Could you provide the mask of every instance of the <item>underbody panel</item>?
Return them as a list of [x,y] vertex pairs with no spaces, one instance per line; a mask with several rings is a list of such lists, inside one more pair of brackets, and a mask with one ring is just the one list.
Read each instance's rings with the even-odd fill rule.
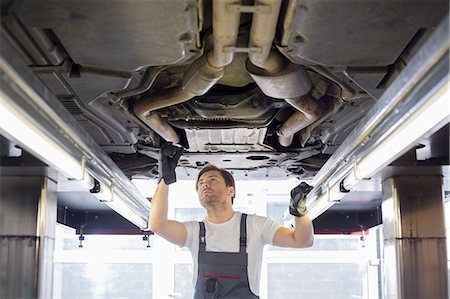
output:
[[[310,182],[331,156],[404,69],[448,13],[448,0],[403,0],[339,1],[325,0],[285,1],[175,0],[95,1],[18,0],[1,2],[2,39],[8,42],[33,73],[126,177],[158,178],[158,149],[166,142],[180,143],[185,149],[177,170],[178,179],[194,179],[201,168],[209,162],[230,170],[237,179],[249,180],[260,179],[278,180],[295,177]],[[347,205],[333,207],[337,211],[371,211],[366,221],[372,225],[379,219],[375,212],[381,198],[369,198],[370,206],[362,208],[365,193],[348,198]],[[70,196],[63,196],[64,205],[70,205]],[[80,210],[78,202],[72,206],[74,211]]]

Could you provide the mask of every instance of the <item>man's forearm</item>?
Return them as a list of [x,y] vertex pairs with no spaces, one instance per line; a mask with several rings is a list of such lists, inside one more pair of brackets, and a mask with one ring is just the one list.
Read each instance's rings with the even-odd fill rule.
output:
[[167,223],[168,219],[168,200],[169,186],[165,184],[164,180],[161,180],[158,184],[154,195],[151,202],[151,209],[149,217],[150,229],[154,232],[156,232]]
[[296,240],[296,243],[304,245],[305,247],[312,246],[314,240],[313,231],[313,225],[311,220],[308,215],[304,215],[306,216],[298,217],[294,217],[295,219],[295,223],[294,236]]

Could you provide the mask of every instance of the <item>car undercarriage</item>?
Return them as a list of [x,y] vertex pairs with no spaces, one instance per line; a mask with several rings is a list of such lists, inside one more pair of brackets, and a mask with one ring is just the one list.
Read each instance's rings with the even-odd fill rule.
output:
[[[448,1],[437,0],[399,1],[376,0],[364,1],[301,0],[295,1],[268,0],[246,1],[226,0],[80,1],[2,1],[2,39],[7,40],[28,66],[84,130],[128,178],[158,178],[158,149],[166,142],[178,143],[186,149],[177,168],[178,179],[193,179],[201,168],[208,163],[217,164],[231,171],[237,179],[278,179],[295,178],[310,181],[319,171],[420,49],[448,12]],[[377,200],[368,209],[371,214],[380,205]],[[369,223],[377,223],[377,215]]]

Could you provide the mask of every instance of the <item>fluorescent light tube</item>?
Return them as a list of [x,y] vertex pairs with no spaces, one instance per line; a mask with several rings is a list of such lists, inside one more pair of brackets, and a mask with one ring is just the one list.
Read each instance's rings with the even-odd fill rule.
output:
[[[33,73],[20,58],[8,42],[1,46],[0,63],[0,82],[4,88],[0,89],[0,133],[50,166],[69,179],[60,181],[69,183],[70,179],[75,179],[70,183],[78,185],[81,190],[88,192],[93,186],[95,177],[108,187],[113,181],[120,195],[112,195],[102,194],[104,201],[110,201],[113,208],[118,213],[142,228],[147,228],[148,213],[150,209],[148,201],[140,193],[119,168],[95,142],[76,122],[70,114]],[[88,157],[89,161],[83,159]]]
[[110,202],[114,200],[113,195],[113,186],[108,186],[102,183],[98,183],[100,184],[100,191],[96,193],[92,193],[99,201],[104,202]]
[[360,180],[365,178],[369,178],[379,170],[390,163],[403,153],[411,148],[415,143],[419,142],[421,138],[434,132],[436,128],[441,126],[443,122],[449,122],[450,111],[449,92],[449,83],[447,82],[434,94],[430,98],[425,104],[418,109],[391,134],[370,152],[364,157],[357,161],[354,169],[356,179]]
[[114,192],[113,195],[113,200],[105,203],[123,217],[131,222],[140,228],[144,228],[143,229],[147,228],[147,219],[142,218],[134,211],[128,206],[125,203],[123,199],[123,195],[120,194],[122,193]]
[[134,212],[129,206],[125,204],[124,195],[120,191],[115,189],[114,186],[106,186],[100,182],[100,192],[96,193],[91,193],[96,197],[102,202],[106,204],[123,217],[133,223],[137,226],[141,228],[146,228],[147,224],[147,221]]
[[43,133],[22,113],[15,108],[11,103],[15,101],[8,99],[6,94],[0,91],[0,132],[17,143],[29,152],[64,174],[69,178],[79,180],[84,179],[84,171],[82,163],[74,158],[59,145]]
[[308,215],[311,219],[315,219],[319,216],[329,208],[337,202],[335,201],[330,201],[328,200],[329,196],[328,193],[324,193],[326,194],[321,195],[309,209],[308,211]]

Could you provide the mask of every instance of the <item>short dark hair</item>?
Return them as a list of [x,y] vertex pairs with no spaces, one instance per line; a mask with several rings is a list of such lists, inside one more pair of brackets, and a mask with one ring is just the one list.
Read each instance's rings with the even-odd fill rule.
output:
[[[219,171],[224,180],[227,187],[233,186],[236,191],[234,176],[233,178],[233,176],[230,172],[225,169],[215,166],[217,165],[210,164],[206,164],[200,171],[197,177],[196,184],[196,190],[198,190],[198,183],[200,178],[205,172],[212,171]],[[235,194],[234,194],[231,199],[232,199],[232,203],[234,202]]]

